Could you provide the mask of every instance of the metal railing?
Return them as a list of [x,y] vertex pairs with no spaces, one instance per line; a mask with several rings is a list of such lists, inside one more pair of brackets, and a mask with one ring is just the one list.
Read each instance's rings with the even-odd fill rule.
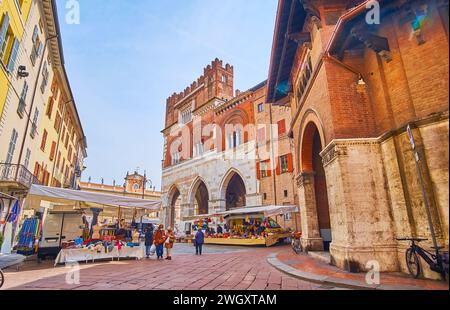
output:
[[6,182],[17,183],[29,189],[33,184],[41,184],[38,180],[25,166],[21,165],[14,164],[0,163],[0,182]]

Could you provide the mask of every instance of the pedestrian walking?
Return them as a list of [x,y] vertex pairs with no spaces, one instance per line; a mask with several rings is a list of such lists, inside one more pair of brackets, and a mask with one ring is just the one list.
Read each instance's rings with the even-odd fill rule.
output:
[[196,255],[202,255],[202,249],[204,242],[204,234],[202,230],[200,228],[196,233],[194,242],[196,249]]
[[146,229],[145,234],[145,241],[146,255],[147,259],[150,257],[151,253],[151,248],[153,244],[153,227],[151,224],[150,227]]
[[166,238],[164,230],[164,227],[161,223],[158,228],[154,235],[154,243],[156,247],[157,259],[163,259],[164,245]]
[[172,251],[175,241],[175,235],[172,229],[169,227],[167,231],[166,239],[165,243],[166,251],[166,260],[171,260],[172,258],[171,253],[172,255]]

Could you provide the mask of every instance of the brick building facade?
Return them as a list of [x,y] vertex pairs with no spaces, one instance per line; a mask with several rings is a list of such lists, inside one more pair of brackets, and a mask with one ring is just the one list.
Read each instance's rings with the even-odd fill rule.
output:
[[[407,245],[395,239],[407,236],[430,238],[430,232],[412,150],[406,131],[407,125],[411,125],[421,159],[420,165],[431,207],[433,222],[439,244],[447,248],[449,236],[448,225],[448,78],[449,70],[448,29],[448,1],[378,1],[380,10],[369,1],[306,1],[280,0],[278,9],[268,86],[268,102],[292,107],[292,128],[290,135],[295,145],[295,171],[302,217],[303,243],[312,250],[322,250],[329,245],[333,264],[351,271],[366,270],[368,261],[378,260],[382,271],[405,271],[404,253]],[[380,23],[370,23],[380,13]],[[431,272],[425,271],[426,276],[434,276]]]
[[[293,160],[290,142],[287,138],[291,114],[289,108],[275,106],[269,114],[271,106],[265,103],[266,81],[244,92],[234,90],[233,80],[234,74],[232,66],[216,59],[204,69],[204,74],[181,93],[172,95],[167,101],[166,116],[166,128],[162,131],[165,140],[164,149],[162,186],[164,215],[166,225],[178,225],[181,230],[188,230],[189,224],[196,216],[237,208],[275,204],[295,204],[296,194],[293,187]],[[295,218],[287,216],[279,219],[280,225],[295,228]],[[271,135],[278,148],[272,156],[270,145]],[[283,163],[278,168],[269,164],[272,157],[276,162]],[[271,128],[270,114],[277,125]],[[274,184],[277,184],[277,200],[274,196]],[[278,136],[278,128],[282,129]],[[277,183],[272,181],[278,178]]]

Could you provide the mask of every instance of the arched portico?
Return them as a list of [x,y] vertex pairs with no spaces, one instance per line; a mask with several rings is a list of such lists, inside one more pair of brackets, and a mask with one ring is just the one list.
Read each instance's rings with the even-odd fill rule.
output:
[[221,191],[220,191],[222,199],[225,200],[225,208],[227,211],[231,209],[241,208],[246,206],[246,198],[247,192],[245,183],[243,178],[237,170],[231,169],[226,175],[222,183],[221,187]]
[[193,182],[193,184],[190,191],[189,198],[190,209],[194,211],[194,215],[204,215],[209,213],[209,204],[210,196],[209,191],[203,179],[199,177]]
[[304,245],[311,250],[321,251],[329,249],[332,238],[330,215],[328,197],[326,177],[322,159],[320,154],[325,146],[324,138],[319,119],[315,113],[312,111],[305,115],[300,134],[299,153],[297,158],[299,158],[298,167],[301,172],[297,178],[302,219],[303,241]]

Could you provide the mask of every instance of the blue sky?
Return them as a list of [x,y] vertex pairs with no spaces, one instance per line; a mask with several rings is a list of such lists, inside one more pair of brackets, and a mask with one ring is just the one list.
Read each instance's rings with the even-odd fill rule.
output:
[[163,140],[160,132],[164,127],[166,98],[174,92],[180,92],[203,73],[203,68],[217,57],[235,66],[235,89],[246,90],[267,78],[276,9],[278,0],[78,0],[80,7],[80,24],[66,24],[66,0],[57,0],[66,66],[69,78],[88,143],[88,158],[85,163],[87,168],[83,176],[84,181],[91,175],[93,182],[100,182],[102,177],[110,185],[115,178],[117,184],[122,184],[124,175],[139,167],[141,173],[145,170],[155,186],[160,189]]

